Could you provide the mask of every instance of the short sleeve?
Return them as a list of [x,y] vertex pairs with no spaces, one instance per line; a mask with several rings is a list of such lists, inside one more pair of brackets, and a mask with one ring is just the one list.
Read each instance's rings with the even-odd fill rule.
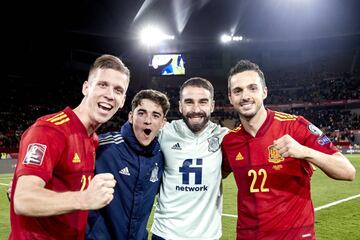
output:
[[52,177],[53,170],[58,162],[59,162],[63,153],[63,149],[65,148],[66,142],[65,138],[63,134],[57,130],[51,127],[47,126],[32,126],[25,132],[21,139],[17,165],[16,172],[17,177],[24,175],[33,175],[37,176],[41,178],[46,182]]
[[338,152],[338,150],[327,136],[318,128],[313,124],[304,118],[303,117],[299,117],[299,118],[296,122],[297,126],[295,126],[296,131],[294,135],[294,136],[299,143],[315,150],[322,152],[326,154],[333,154],[337,152]]

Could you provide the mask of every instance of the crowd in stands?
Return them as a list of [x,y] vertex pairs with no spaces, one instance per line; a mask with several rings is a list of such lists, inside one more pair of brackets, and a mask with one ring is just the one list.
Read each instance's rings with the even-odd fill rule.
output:
[[[271,93],[266,102],[273,104],[279,104],[289,102],[312,102],[317,103],[323,101],[339,100],[356,99],[360,99],[360,74],[358,73],[351,74],[347,73],[340,73],[336,74],[332,73],[333,74],[324,74],[315,76],[311,76],[312,78],[305,78],[309,76],[304,76],[305,79],[293,78],[297,74],[288,75],[290,76],[294,76],[287,81],[283,80],[285,84],[280,83],[272,84],[268,86]],[[299,84],[300,82],[304,84]]]
[[[358,71],[352,74],[347,73],[317,74],[299,75],[297,79],[295,74],[286,73],[276,79],[269,78],[267,81],[268,88],[270,93],[265,103],[270,105],[307,102],[320,103],[324,101],[343,100],[360,100],[360,75]],[[67,105],[62,106],[60,102],[70,98],[78,98],[82,96],[75,97],[71,95],[74,91],[68,90],[70,92],[62,91],[61,100],[57,100],[56,104],[40,103],[32,104],[15,102],[1,103],[0,120],[0,148],[17,149],[22,132],[35,121],[37,117],[50,113],[55,112]],[[355,141],[354,130],[360,130],[360,117],[359,113],[350,109],[360,109],[360,102],[350,107],[346,105],[333,107],[325,104],[310,108],[291,108],[286,110],[278,109],[273,109],[298,115],[302,115],[308,119],[325,132],[336,142],[347,141],[351,143]],[[232,109],[228,101],[226,88],[220,89],[214,84],[217,91],[215,93],[216,109],[212,115],[213,120],[230,128],[235,127],[238,123],[238,118],[236,113]],[[123,110],[114,116],[112,120],[103,125],[98,131],[100,133],[108,131],[116,131],[127,119],[127,113],[131,110],[130,101],[135,93],[130,90],[127,94],[127,99]],[[169,120],[180,118],[178,111],[178,100],[179,86],[174,87],[167,87],[159,90],[164,91],[170,98],[171,106],[171,110],[168,115]]]
[[341,110],[339,109],[335,110],[331,109],[306,109],[308,110],[300,109],[293,109],[290,113],[297,115],[301,115],[308,119],[330,137],[333,142],[339,143],[344,142],[352,144],[355,142],[355,135],[353,130],[360,130],[360,115],[354,112],[345,109]]

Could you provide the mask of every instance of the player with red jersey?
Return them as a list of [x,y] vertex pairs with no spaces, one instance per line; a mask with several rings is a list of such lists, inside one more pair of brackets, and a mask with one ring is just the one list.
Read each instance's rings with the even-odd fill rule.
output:
[[82,90],[84,97],[80,105],[73,110],[68,107],[60,112],[39,118],[31,127],[26,130],[21,139],[17,166],[14,175],[11,193],[11,205],[10,209],[11,227],[10,239],[84,239],[85,228],[87,221],[87,209],[97,209],[106,205],[112,200],[115,183],[113,175],[109,173],[99,174],[94,177],[95,151],[98,143],[98,139],[95,130],[103,123],[110,119],[124,103],[125,95],[129,82],[129,71],[119,58],[109,55],[103,55],[96,60],[90,70],[88,80],[84,82]]
[[229,132],[224,138],[222,146],[224,156],[223,169],[224,177],[233,171],[238,189],[238,208],[237,239],[315,239],[314,224],[314,211],[311,199],[310,182],[313,171],[312,163],[334,179],[353,180],[355,176],[355,169],[347,158],[346,158],[334,147],[329,139],[319,129],[302,117],[265,109],[263,102],[267,95],[264,75],[257,65],[247,60],[242,60],[231,69],[228,80],[229,99],[234,108],[238,111],[241,123],[239,127]]

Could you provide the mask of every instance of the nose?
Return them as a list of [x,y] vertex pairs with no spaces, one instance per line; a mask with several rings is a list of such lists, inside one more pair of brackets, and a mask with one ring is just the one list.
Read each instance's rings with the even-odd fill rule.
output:
[[114,99],[114,93],[113,88],[112,90],[109,86],[106,90],[105,95],[108,99]]
[[150,115],[147,115],[144,120],[144,123],[148,125],[152,124],[151,123],[151,119],[152,120]]
[[248,90],[245,89],[242,93],[241,98],[244,100],[249,100],[250,99],[250,95]]
[[200,112],[200,104],[199,103],[195,103],[193,106],[193,112]]

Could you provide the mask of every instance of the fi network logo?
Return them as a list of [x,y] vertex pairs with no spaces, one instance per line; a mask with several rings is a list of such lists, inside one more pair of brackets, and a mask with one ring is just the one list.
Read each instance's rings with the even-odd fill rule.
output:
[[189,183],[190,174],[196,175],[195,176],[195,184],[201,184],[202,180],[202,159],[197,159],[194,161],[196,165],[195,166],[191,166],[193,165],[193,160],[195,159],[188,159],[184,160],[182,167],[179,167],[179,172],[182,173],[182,184],[188,185]]
[[[193,192],[203,192],[208,190],[208,186],[206,185],[198,186],[202,184],[202,169],[203,159],[185,159],[181,167],[179,167],[179,172],[182,173],[182,185],[178,185],[174,188],[178,191]],[[191,181],[192,184],[188,183],[190,182],[190,175],[192,179],[194,178],[195,181]],[[186,186],[189,185],[191,186]]]

